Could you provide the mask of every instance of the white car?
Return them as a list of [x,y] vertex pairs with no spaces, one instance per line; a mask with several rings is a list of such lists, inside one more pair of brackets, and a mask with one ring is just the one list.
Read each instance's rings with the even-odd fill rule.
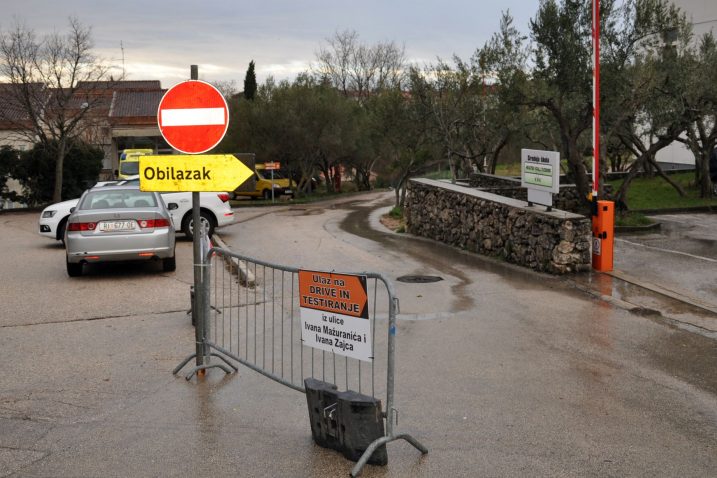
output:
[[[228,225],[234,223],[234,213],[228,202],[230,198],[228,193],[222,192],[201,192],[200,197],[200,212],[202,225],[211,237],[215,228]],[[70,213],[70,209],[76,206],[80,198],[52,204],[42,211],[39,221],[39,234],[57,240],[64,241],[66,223]],[[178,208],[170,211],[174,228],[191,238],[193,230],[192,211],[192,192],[171,192],[161,194],[165,204],[176,203]],[[127,181],[114,181],[99,183],[95,186],[114,184],[138,184],[138,180],[129,180]]]

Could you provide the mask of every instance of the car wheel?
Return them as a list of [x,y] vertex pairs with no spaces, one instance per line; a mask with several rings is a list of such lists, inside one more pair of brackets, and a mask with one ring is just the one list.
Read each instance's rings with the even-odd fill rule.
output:
[[82,271],[83,265],[82,263],[70,263],[68,260],[66,263],[67,268],[67,272],[70,277],[78,277],[82,275]]
[[[214,221],[210,214],[204,211],[200,211],[200,219],[202,226],[207,233],[210,238],[214,232],[215,225]],[[185,216],[183,223],[182,230],[188,238],[193,239],[193,220],[192,216],[191,211]]]
[[266,188],[263,192],[263,198],[266,200],[271,200],[272,196],[272,194],[271,190],[267,189]]
[[60,223],[58,226],[58,230],[57,234],[60,241],[63,247],[65,247],[65,233],[67,221],[67,218],[64,218]]
[[172,272],[176,270],[176,256],[171,257],[163,259],[163,271],[166,272]]

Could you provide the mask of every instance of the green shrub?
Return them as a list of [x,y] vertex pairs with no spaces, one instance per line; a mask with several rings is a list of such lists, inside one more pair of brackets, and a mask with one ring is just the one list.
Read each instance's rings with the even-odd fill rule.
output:
[[[56,157],[56,143],[52,143],[48,145],[36,144],[31,150],[23,151],[15,169],[13,175],[23,187],[23,201],[30,205],[45,204],[52,201],[54,188]],[[97,180],[102,167],[102,162],[104,155],[102,150],[93,146],[77,141],[68,146],[63,165],[62,199],[67,199],[79,197],[85,189],[92,186]]]

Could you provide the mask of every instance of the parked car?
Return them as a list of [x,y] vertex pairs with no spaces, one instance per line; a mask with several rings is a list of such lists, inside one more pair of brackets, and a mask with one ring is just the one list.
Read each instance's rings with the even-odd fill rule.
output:
[[129,179],[139,174],[139,162],[140,156],[153,154],[153,149],[124,149],[120,155],[119,162],[119,168],[114,175],[120,179]]
[[[116,185],[98,187],[85,191],[67,220],[65,236],[67,274],[72,277],[82,276],[84,264],[111,262],[161,260],[164,272],[176,270],[175,245],[175,232],[168,208],[158,193],[140,191],[138,186]],[[170,207],[176,209],[176,203],[171,203]]]
[[254,191],[244,191],[240,188],[234,191],[234,196],[247,196],[253,199],[262,198],[266,200],[271,200],[273,190],[273,197],[277,198],[282,195],[293,196],[296,183],[292,180],[286,177],[284,173],[280,170],[273,170],[273,182],[272,179],[272,172],[265,170],[264,163],[256,163],[254,173],[256,185]]
[[[229,204],[229,194],[222,192],[201,192],[200,197],[200,213],[203,226],[210,236],[214,233],[215,228],[228,225],[234,223],[234,213]],[[80,199],[73,199],[50,205],[42,211],[39,221],[39,233],[44,236],[64,242],[64,236],[67,220],[70,214],[70,209],[76,206]],[[191,239],[193,231],[192,210],[192,192],[161,193],[166,204],[173,202],[177,204],[178,208],[170,212],[175,230],[181,231]],[[94,187],[117,185],[138,185],[140,181],[136,178],[122,181],[110,181],[98,183]]]

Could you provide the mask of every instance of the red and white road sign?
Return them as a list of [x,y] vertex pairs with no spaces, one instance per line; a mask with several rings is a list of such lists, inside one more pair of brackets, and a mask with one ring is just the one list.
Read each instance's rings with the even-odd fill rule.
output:
[[264,165],[265,170],[279,170],[280,168],[280,163],[278,162],[265,162]]
[[217,145],[224,136],[227,130],[229,117],[227,104],[223,96],[214,86],[202,81],[192,80],[177,84],[166,92],[160,102],[157,116],[159,129],[168,144],[178,151],[189,154],[199,154],[208,151]]

